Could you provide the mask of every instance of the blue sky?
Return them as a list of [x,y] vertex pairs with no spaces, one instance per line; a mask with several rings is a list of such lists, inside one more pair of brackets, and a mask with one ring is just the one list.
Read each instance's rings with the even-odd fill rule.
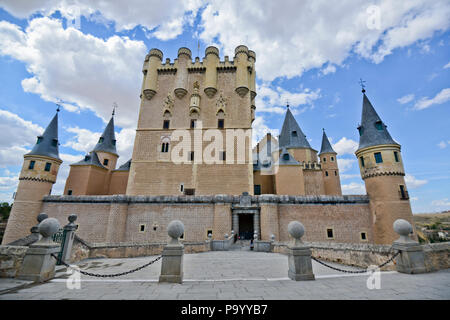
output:
[[376,1],[348,0],[333,8],[328,1],[210,1],[197,0],[185,1],[169,0],[164,2],[135,0],[126,2],[54,1],[7,1],[0,2],[0,130],[0,201],[10,201],[16,188],[24,154],[29,150],[55,113],[55,103],[59,98],[64,102],[60,116],[60,154],[64,162],[53,190],[53,194],[61,194],[70,164],[77,161],[94,146],[111,114],[113,102],[117,102],[116,129],[121,164],[130,159],[133,146],[142,77],[141,68],[146,53],[152,48],[160,48],[165,58],[176,59],[178,47],[187,46],[202,60],[206,46],[215,45],[220,49],[221,60],[226,55],[233,59],[235,46],[243,43],[256,52],[257,92],[254,140],[262,137],[266,132],[280,133],[287,100],[298,122],[313,148],[320,150],[322,127],[326,130],[338,155],[343,191],[347,194],[365,193],[354,153],[358,143],[357,127],[361,117],[362,97],[359,78],[366,80],[367,95],[395,140],[401,144],[408,188],[414,213],[450,210],[450,4],[446,1]]

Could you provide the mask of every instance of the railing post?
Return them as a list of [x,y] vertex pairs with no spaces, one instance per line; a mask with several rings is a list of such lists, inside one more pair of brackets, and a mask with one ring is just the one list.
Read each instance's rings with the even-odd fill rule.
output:
[[36,282],[44,282],[54,277],[55,271],[56,259],[50,255],[60,251],[60,245],[52,241],[52,236],[59,230],[60,225],[57,219],[53,218],[48,218],[39,223],[38,230],[42,237],[40,240],[30,245],[24,258],[21,268],[19,272],[18,279],[29,280]]
[[297,281],[308,280],[315,280],[314,274],[312,270],[311,251],[309,246],[305,245],[301,240],[301,238],[305,232],[304,227],[300,222],[296,221],[291,221],[288,226],[288,233],[295,239],[292,243],[288,245],[288,260],[289,264],[288,277],[293,280]]
[[78,227],[74,222],[77,218],[77,214],[71,214],[68,218],[69,223],[65,226],[64,227],[64,233],[65,237],[64,241],[64,245],[62,249],[62,253],[60,257],[61,260],[67,263],[70,263],[71,253],[74,239],[75,233]]
[[419,243],[411,239],[409,235],[413,230],[411,224],[407,221],[403,219],[397,219],[393,225],[394,231],[400,235],[400,238],[393,242],[392,248],[401,252],[396,259],[396,267],[398,272],[412,274],[424,273],[428,271],[426,271],[425,262],[425,258],[423,248]]
[[178,239],[184,232],[184,226],[182,222],[178,220],[174,220],[169,223],[168,228],[168,234],[171,238],[170,242],[164,247],[162,254],[161,272],[159,282],[182,283],[183,277],[183,264],[184,246],[180,243]]

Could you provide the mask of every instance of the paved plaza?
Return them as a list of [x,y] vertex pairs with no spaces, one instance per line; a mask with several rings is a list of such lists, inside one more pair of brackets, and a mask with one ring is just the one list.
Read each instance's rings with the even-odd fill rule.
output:
[[[99,278],[81,275],[80,289],[67,289],[67,275],[65,267],[58,267],[56,278],[46,283],[38,284],[10,279],[0,279],[0,300],[34,300],[38,299],[67,300],[152,299],[203,300],[264,299],[287,300],[310,299],[438,299],[450,300],[450,269],[432,273],[412,275],[404,274],[393,271],[381,272],[380,289],[368,289],[367,282],[370,274],[354,274],[342,273],[325,267],[313,261],[313,270],[316,277],[316,281],[292,281],[287,277],[288,263],[287,256],[282,254],[244,251],[214,251],[210,252],[184,255],[184,284],[159,284],[158,280],[161,268],[161,260],[139,271],[116,278]],[[101,274],[112,274],[127,271],[145,264],[154,259],[155,256],[123,259],[90,259],[77,263],[81,270]],[[350,270],[356,270],[355,268],[336,264],[331,265]]]

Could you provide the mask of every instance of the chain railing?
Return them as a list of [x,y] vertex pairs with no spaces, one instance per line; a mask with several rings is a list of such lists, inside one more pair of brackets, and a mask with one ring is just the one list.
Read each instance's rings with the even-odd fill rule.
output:
[[[145,268],[156,262],[162,258],[162,256],[158,256],[156,259],[144,265],[129,271],[119,273],[115,274],[108,274],[104,275],[86,272],[87,271],[78,270],[81,274],[94,277],[106,278],[113,277],[117,277],[133,273],[140,270]],[[56,259],[58,263],[63,265],[69,268],[70,268],[74,269],[68,264],[63,261],[57,256],[55,254],[51,254],[52,257]]]
[[[368,266],[366,269],[362,270],[347,270],[334,267],[323,262],[312,256],[310,258],[322,265],[329,268],[340,272],[357,274],[360,273],[367,273],[368,271]],[[394,260],[400,253],[400,251],[397,251],[392,257],[385,262],[377,266],[377,268],[381,268]]]

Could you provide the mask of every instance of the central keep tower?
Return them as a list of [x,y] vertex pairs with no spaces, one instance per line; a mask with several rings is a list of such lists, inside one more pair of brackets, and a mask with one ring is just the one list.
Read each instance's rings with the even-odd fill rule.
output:
[[[244,192],[253,193],[253,166],[251,154],[251,125],[255,115],[255,68],[256,54],[241,44],[235,50],[233,62],[226,55],[224,61],[220,61],[219,50],[212,46],[206,48],[203,62],[197,57],[192,61],[190,49],[182,47],[178,51],[178,56],[172,64],[168,58],[163,64],[163,53],[157,49],[151,49],[144,60],[140,110],[126,194],[131,195],[202,195],[223,194],[238,195]],[[245,157],[238,158],[238,152],[244,150]]]

